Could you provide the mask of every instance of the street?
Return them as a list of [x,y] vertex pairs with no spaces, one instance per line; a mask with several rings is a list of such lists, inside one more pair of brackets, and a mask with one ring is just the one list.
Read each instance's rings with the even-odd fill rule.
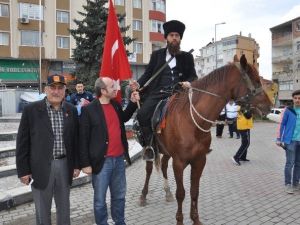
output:
[[[283,150],[275,145],[276,130],[277,124],[268,122],[256,122],[251,132],[251,142],[248,152],[249,162],[242,162],[242,166],[237,166],[232,163],[231,158],[240,145],[240,139],[228,139],[227,127],[224,127],[223,138],[219,139],[215,138],[215,128],[212,129],[213,140],[212,145],[213,150],[207,157],[207,163],[200,182],[199,211],[200,220],[205,225],[213,225],[224,224],[228,225],[259,224],[282,224],[296,225],[300,224],[300,192],[291,195],[284,192],[283,179],[283,171],[285,160],[285,154]],[[138,199],[143,186],[145,175],[145,163],[140,159],[127,168],[127,184],[126,221],[128,225],[169,225],[176,224],[175,216],[177,208],[176,200],[172,202],[166,202],[164,196],[162,174],[154,170],[149,184],[148,204],[144,207],[138,206]],[[90,183],[71,189],[71,219],[73,225],[94,224],[93,211],[93,191]],[[34,203],[27,203],[5,211],[0,211],[0,224],[20,225],[35,224]],[[184,177],[186,194],[183,208],[185,225],[193,224],[189,217],[189,208],[190,204],[189,193],[189,185],[190,170],[187,166]],[[176,186],[170,161],[168,170],[171,190],[175,195]],[[56,217],[53,213],[53,222]],[[109,224],[113,224],[111,220]]]

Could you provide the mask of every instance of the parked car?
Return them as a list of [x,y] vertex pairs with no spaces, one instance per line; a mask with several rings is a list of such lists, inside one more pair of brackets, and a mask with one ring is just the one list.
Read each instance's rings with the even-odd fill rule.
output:
[[279,123],[280,122],[281,114],[284,109],[285,108],[274,108],[272,109],[271,110],[271,111],[267,116],[268,119],[275,122]]

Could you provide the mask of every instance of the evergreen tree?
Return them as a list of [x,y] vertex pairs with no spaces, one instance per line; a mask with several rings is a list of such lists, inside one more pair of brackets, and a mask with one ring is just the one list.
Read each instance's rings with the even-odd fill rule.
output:
[[[99,70],[102,59],[103,50],[105,38],[106,26],[108,14],[108,8],[104,7],[108,0],[86,0],[86,5],[83,5],[84,12],[77,12],[82,16],[83,20],[74,19],[75,24],[77,25],[77,29],[70,29],[70,32],[76,42],[76,47],[73,51],[73,58],[76,64],[76,68],[75,73],[77,79],[83,81],[86,87],[86,89],[92,91],[95,81],[98,77]],[[124,35],[123,40],[125,45],[130,44],[134,39]],[[122,33],[126,32],[129,28],[129,26],[121,27],[120,29]],[[119,22],[124,19],[125,15],[118,15]]]

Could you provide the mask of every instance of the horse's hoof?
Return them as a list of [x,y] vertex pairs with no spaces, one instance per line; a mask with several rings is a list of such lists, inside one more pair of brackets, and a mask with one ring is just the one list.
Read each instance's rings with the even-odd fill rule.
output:
[[168,193],[170,194],[166,194],[166,201],[169,202],[173,202],[174,201],[174,197],[173,197],[172,193]]
[[146,206],[147,203],[146,198],[145,198],[141,196],[139,199],[139,203],[138,201],[139,206],[143,207]]
[[194,225],[204,225],[199,221],[197,221],[192,224]]
[[184,225],[184,223],[182,222],[178,222],[178,220],[176,225]]

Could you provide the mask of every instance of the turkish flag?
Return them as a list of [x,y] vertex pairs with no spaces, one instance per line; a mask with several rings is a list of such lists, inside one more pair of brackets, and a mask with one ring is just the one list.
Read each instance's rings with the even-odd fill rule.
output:
[[132,74],[126,53],[123,41],[119,27],[117,18],[112,0],[109,0],[109,7],[108,18],[106,28],[106,33],[102,61],[101,69],[99,75],[101,77],[109,77],[119,83],[120,80],[126,80],[131,78]]

